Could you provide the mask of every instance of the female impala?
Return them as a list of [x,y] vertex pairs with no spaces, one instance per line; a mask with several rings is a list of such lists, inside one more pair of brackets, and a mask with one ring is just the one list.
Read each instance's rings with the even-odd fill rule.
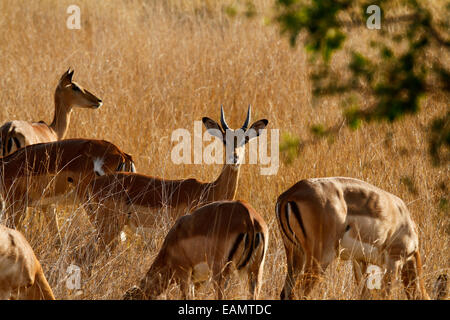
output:
[[[225,146],[232,146],[233,151],[227,159],[218,178],[212,182],[202,182],[195,179],[175,180],[166,180],[140,174],[126,173],[118,173],[101,177],[92,182],[89,188],[89,196],[86,202],[85,209],[99,234],[98,252],[103,252],[108,245],[115,246],[117,237],[127,223],[135,232],[137,228],[150,229],[165,216],[164,210],[168,211],[170,218],[174,220],[187,213],[192,209],[208,202],[234,199],[238,184],[239,171],[244,155],[244,145],[251,139],[259,135],[260,131],[266,127],[269,122],[265,119],[257,121],[248,129],[251,108],[249,107],[246,119],[241,129],[236,131],[241,133],[240,140],[236,142],[229,137],[235,133],[227,126],[222,107],[221,114],[221,126],[213,120],[205,117],[203,122],[209,133],[219,137],[223,142]],[[95,259],[97,255],[92,252],[88,252],[89,259]],[[91,246],[87,251],[91,251],[95,249]],[[81,260],[86,261],[86,255]]]
[[73,107],[96,109],[102,105],[102,100],[72,81],[74,71],[69,69],[63,75],[60,80],[56,89],[54,97],[55,101],[55,111],[52,123],[48,125],[42,121],[35,123],[25,121],[17,120],[5,123],[0,129],[0,156],[6,156],[18,149],[32,144],[56,141],[63,139],[67,131],[70,119],[70,115]]
[[46,279],[41,266],[28,242],[20,232],[0,225],[0,300],[16,299],[49,300],[55,300],[53,293]]
[[246,274],[248,278],[251,297],[257,299],[259,293],[268,243],[268,230],[264,219],[256,212],[254,208],[244,201],[219,201],[204,206],[198,209],[191,214],[180,218],[168,233],[160,251],[146,275],[142,280],[139,287],[132,288],[125,294],[124,299],[154,299],[166,289],[172,279],[179,283],[184,297],[190,297],[190,282],[197,283],[212,279],[216,287],[217,298],[222,299],[223,281],[236,269],[241,275]]
[[[99,140],[71,139],[48,143],[36,144],[25,147],[6,157],[0,158],[0,194],[4,201],[7,224],[19,227],[23,215],[27,207],[51,204],[58,200],[65,201],[72,205],[84,200],[84,193],[89,182],[99,176],[117,171],[128,170],[134,171],[134,166],[131,156],[124,153],[114,145],[106,141]],[[46,217],[50,222],[54,232],[58,232],[56,215]]]
[[[368,264],[380,265],[388,268],[384,280],[384,290],[389,296],[391,284],[401,272],[408,298],[414,298],[418,290],[421,298],[428,299],[421,274],[422,268],[418,243],[417,229],[404,202],[399,198],[370,184],[356,179],[339,177],[302,180],[279,196],[276,206],[276,212],[287,255],[288,272],[281,298],[293,298],[293,289],[299,276],[301,276],[302,297],[306,297],[321,274],[336,257],[353,260],[356,282],[361,283],[366,272]],[[367,295],[367,289],[364,285],[363,296]]]

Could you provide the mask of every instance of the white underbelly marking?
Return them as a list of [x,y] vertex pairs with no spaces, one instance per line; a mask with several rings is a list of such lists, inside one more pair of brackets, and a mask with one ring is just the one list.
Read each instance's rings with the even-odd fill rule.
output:
[[346,232],[343,237],[340,243],[342,248],[340,253],[340,257],[345,260],[351,259],[362,260],[366,261],[370,263],[377,264],[380,257],[380,252],[377,247],[370,243],[363,242],[358,239],[351,237],[349,232]]

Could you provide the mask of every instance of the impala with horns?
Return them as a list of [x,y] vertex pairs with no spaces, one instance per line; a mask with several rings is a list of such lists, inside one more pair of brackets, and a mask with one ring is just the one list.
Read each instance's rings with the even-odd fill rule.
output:
[[17,231],[0,225],[0,300],[55,300],[52,290],[49,285],[43,272],[41,265],[37,259],[31,247],[23,235]]
[[253,299],[257,299],[259,294],[268,242],[268,228],[263,218],[251,205],[244,201],[218,201],[196,209],[192,214],[181,217],[175,224],[167,235],[158,254],[146,275],[141,281],[139,287],[133,287],[124,295],[124,299],[154,299],[165,291],[172,280],[179,284],[184,298],[192,298],[192,284],[197,285],[205,281],[212,280],[215,286],[217,298],[222,300],[223,296],[224,283],[231,274],[236,271],[242,276],[247,276],[250,295]]
[[276,206],[276,213],[286,252],[288,272],[281,295],[281,299],[290,299],[294,297],[293,289],[299,279],[301,290],[300,298],[306,297],[329,264],[338,257],[345,260],[352,260],[355,278],[359,285],[363,285],[362,297],[367,297],[369,292],[366,283],[366,275],[368,264],[377,265],[387,269],[382,282],[382,292],[386,297],[390,295],[393,283],[397,283],[397,278],[401,274],[407,297],[429,299],[424,286],[422,275],[422,266],[416,225],[411,218],[407,207],[403,201],[394,195],[358,179],[339,177],[315,178],[300,181],[279,196]]
[[0,156],[6,156],[18,149],[32,144],[50,142],[61,140],[65,137],[70,120],[70,115],[73,107],[96,109],[102,105],[102,100],[97,97],[76,83],[72,81],[74,71],[69,68],[60,79],[54,95],[55,107],[53,122],[49,125],[42,121],[35,123],[19,120],[7,122],[0,128]]
[[[0,194],[3,198],[6,223],[11,226],[19,227],[27,207],[32,207],[58,203],[76,204],[84,200],[84,193],[88,184],[98,176],[119,171],[135,171],[131,156],[123,152],[113,144],[103,140],[69,139],[55,142],[30,145],[20,149],[6,157],[0,158]],[[51,231],[59,234],[56,213],[46,215]]]
[[224,145],[231,150],[223,167],[217,179],[211,182],[202,182],[195,179],[171,180],[157,178],[140,174],[126,173],[117,173],[100,177],[91,183],[88,189],[88,198],[86,202],[85,209],[98,232],[98,249],[96,254],[94,247],[87,249],[80,259],[86,261],[93,259],[109,245],[111,250],[117,243],[117,237],[126,224],[134,231],[150,229],[167,218],[173,221],[195,208],[207,203],[220,200],[233,200],[237,191],[240,166],[244,157],[245,145],[250,139],[258,136],[268,123],[266,119],[258,120],[249,127],[251,110],[249,105],[246,119],[243,126],[238,130],[237,139],[234,131],[230,129],[225,120],[223,108],[221,108],[221,126],[212,119],[204,117],[203,122],[209,133],[220,138]]

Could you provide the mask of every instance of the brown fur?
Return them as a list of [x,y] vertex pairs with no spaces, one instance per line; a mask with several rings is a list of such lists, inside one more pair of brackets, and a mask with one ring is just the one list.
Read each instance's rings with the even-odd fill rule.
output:
[[[94,244],[88,245],[78,262],[92,263],[100,253],[104,252],[106,248],[113,249],[117,243],[117,236],[126,224],[136,231],[137,228],[150,228],[155,227],[156,223],[167,217],[174,220],[200,206],[207,203],[220,200],[230,200],[234,199],[238,185],[240,162],[243,150],[242,146],[234,145],[234,151],[233,158],[236,162],[225,164],[218,178],[212,182],[202,182],[195,179],[173,180],[167,180],[139,174],[129,173],[117,173],[113,175],[100,177],[91,183],[85,209],[98,232],[99,238],[96,242],[99,246],[96,250]],[[225,132],[216,121],[204,117],[203,121],[207,129],[215,129],[226,145]],[[255,136],[259,135],[259,130],[264,128],[269,121],[263,119],[255,122],[250,128],[258,132]]]
[[49,125],[42,121],[38,122],[32,122],[17,120],[6,122],[0,129],[0,156],[6,156],[12,153],[19,148],[29,145],[39,143],[51,142],[63,139],[67,131],[70,120],[70,115],[73,107],[96,109],[102,105],[102,101],[90,92],[84,89],[78,84],[72,81],[73,71],[69,70],[62,75],[55,92],[55,108],[53,122]]
[[[344,259],[354,260],[355,279],[364,286],[363,297],[368,293],[364,281],[368,263],[387,267],[387,273],[384,277],[385,284],[384,291],[388,295],[392,284],[402,273],[408,297],[416,297],[417,290],[423,299],[428,299],[421,276],[421,265],[416,227],[404,202],[396,196],[360,180],[350,178],[334,177],[302,180],[279,196],[276,206],[277,216],[287,255],[288,273],[280,298],[294,298],[293,289],[299,277],[302,289],[301,297],[306,297],[329,264],[339,256]],[[385,253],[388,259],[382,258]]]
[[54,142],[31,145],[21,149],[10,155],[0,159],[0,174],[1,178],[0,193],[5,203],[6,219],[8,224],[18,227],[27,206],[39,206],[48,201],[53,202],[55,197],[63,197],[73,203],[84,200],[84,195],[87,185],[99,174],[94,171],[94,161],[101,158],[103,163],[100,174],[107,174],[115,172],[119,169],[130,168],[132,163],[132,158],[123,152],[114,145],[106,141],[98,140],[72,139]]
[[20,232],[0,225],[0,299],[55,300],[53,293],[46,279],[41,266],[28,242]]
[[162,247],[146,275],[142,280],[139,288],[133,288],[125,294],[124,299],[154,299],[164,291],[172,280],[178,282],[185,298],[190,296],[190,283],[205,280],[205,276],[213,280],[216,286],[217,299],[222,299],[224,278],[230,275],[233,269],[248,275],[250,296],[256,300],[259,293],[259,288],[264,266],[264,261],[268,243],[268,230],[264,219],[246,201],[219,201],[203,206],[189,215],[181,217],[172,228],[166,237]]

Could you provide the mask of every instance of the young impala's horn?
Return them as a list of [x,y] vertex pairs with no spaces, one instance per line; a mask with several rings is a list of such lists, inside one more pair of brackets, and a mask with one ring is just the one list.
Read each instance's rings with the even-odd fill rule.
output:
[[228,129],[230,129],[225,120],[224,112],[223,109],[223,105],[221,105],[221,123],[222,127],[224,130],[225,132]]
[[251,112],[251,105],[249,105],[248,110],[247,117],[241,129],[245,132],[248,128],[249,122],[250,122]]

